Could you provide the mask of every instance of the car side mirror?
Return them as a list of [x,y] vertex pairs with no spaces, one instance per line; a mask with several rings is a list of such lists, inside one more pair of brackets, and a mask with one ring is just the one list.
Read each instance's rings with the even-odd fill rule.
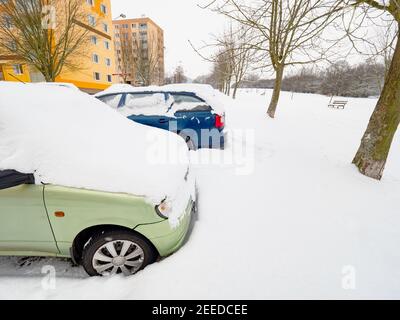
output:
[[34,184],[35,182],[34,175],[32,174],[26,174],[18,172],[14,170],[3,170],[5,171],[0,171],[0,190],[6,189],[26,184]]

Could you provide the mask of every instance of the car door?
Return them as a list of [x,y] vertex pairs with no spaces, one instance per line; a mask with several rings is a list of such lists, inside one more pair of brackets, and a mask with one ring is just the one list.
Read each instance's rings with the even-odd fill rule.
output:
[[49,221],[43,198],[43,186],[38,186],[34,184],[33,176],[19,173],[11,170],[0,171],[0,252],[12,254],[29,254],[33,253],[37,254],[50,255],[57,254],[58,250],[55,241]]
[[144,93],[130,93],[126,94],[123,102],[120,111],[130,119],[141,124],[166,130],[169,130],[169,124],[171,117],[167,115],[168,108],[166,99],[167,95],[165,93],[157,92],[146,92]]

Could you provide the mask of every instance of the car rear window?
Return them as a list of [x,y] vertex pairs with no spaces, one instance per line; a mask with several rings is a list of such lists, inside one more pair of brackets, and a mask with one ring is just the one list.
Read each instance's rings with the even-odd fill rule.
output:
[[166,106],[165,101],[165,95],[161,93],[151,93],[149,94],[127,94],[124,106],[131,108],[137,108],[139,109],[152,107],[159,106],[165,107]]
[[208,111],[212,111],[212,108],[205,102],[199,98],[198,98],[194,96],[181,94],[172,94],[171,96],[173,97],[174,103],[173,108],[175,113],[176,112],[189,112],[187,111],[195,112]]

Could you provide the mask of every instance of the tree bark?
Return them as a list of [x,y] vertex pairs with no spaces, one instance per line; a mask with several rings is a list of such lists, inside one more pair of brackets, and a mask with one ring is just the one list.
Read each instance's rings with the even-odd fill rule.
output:
[[374,179],[380,180],[382,176],[394,137],[400,122],[400,40],[398,39],[392,62],[390,68],[381,96],[372,115],[367,129],[362,139],[361,144],[353,162],[358,168],[361,173]]
[[275,118],[275,115],[279,100],[281,91],[283,78],[284,72],[284,66],[282,65],[276,69],[276,76],[273,93],[272,97],[267,113],[269,117],[274,118]]
[[239,85],[238,83],[235,83],[234,89],[232,97],[234,99],[236,99],[237,92]]

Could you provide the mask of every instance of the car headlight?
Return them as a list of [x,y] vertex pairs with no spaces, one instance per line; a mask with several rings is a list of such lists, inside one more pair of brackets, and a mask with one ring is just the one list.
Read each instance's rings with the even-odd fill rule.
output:
[[159,216],[165,219],[168,219],[172,211],[172,207],[170,203],[165,200],[159,205],[155,207],[156,211]]

